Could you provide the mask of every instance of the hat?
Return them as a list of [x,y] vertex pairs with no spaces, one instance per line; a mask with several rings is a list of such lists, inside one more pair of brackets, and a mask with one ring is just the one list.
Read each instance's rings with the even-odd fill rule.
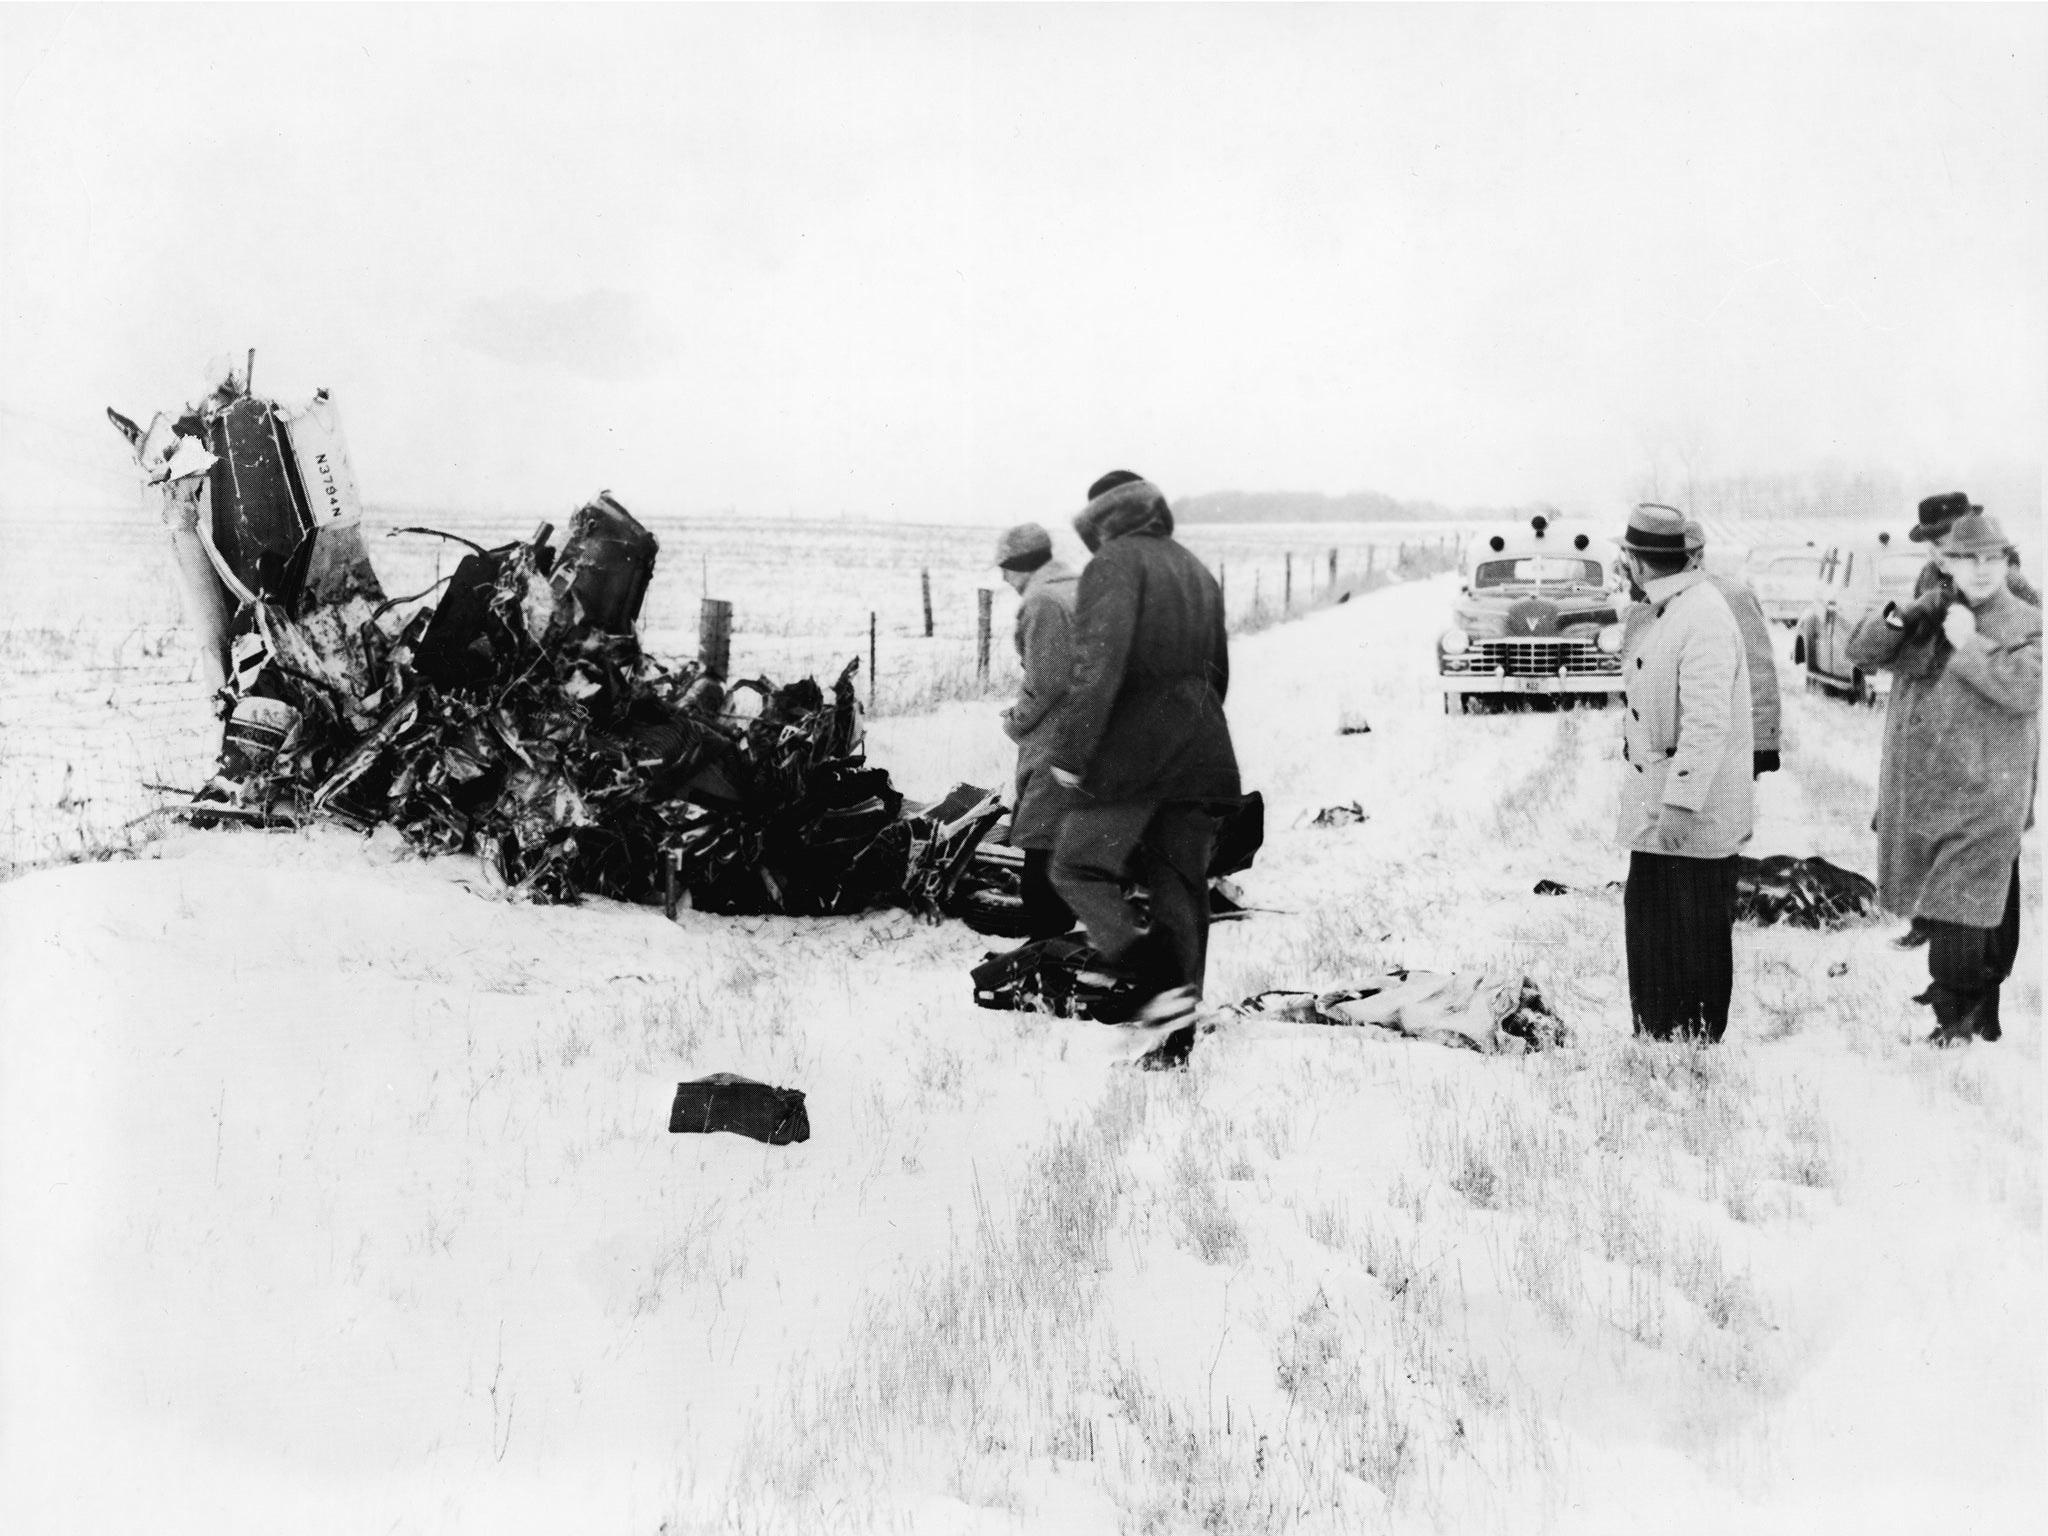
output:
[[1684,533],[1689,547],[1697,549],[1704,548],[1705,540],[1703,525],[1696,520],[1686,519],[1684,525]]
[[1689,524],[1680,510],[1661,504],[1638,504],[1630,513],[1625,531],[1618,542],[1621,548],[1637,553],[1660,554],[1689,553],[1704,547],[1697,524]]
[[1004,570],[1031,571],[1048,562],[1052,556],[1051,537],[1044,527],[1034,522],[1027,522],[1008,529],[999,538],[994,562]]
[[1087,492],[1088,497],[1091,502],[1116,487],[1141,481],[1143,477],[1131,471],[1118,469],[1108,472],[1092,483]]
[[1973,505],[1963,492],[1950,492],[1924,498],[1918,505],[1918,521],[1907,537],[1914,542],[1931,542],[1941,537],[1950,525],[1967,514],[1982,511],[1982,507]]
[[2012,548],[1997,520],[1974,509],[1946,526],[1936,536],[1938,550],[1944,553],[2004,554]]

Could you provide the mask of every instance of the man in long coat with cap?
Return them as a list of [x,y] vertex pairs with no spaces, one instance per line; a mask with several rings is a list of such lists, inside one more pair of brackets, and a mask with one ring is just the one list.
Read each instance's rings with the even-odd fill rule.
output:
[[1723,596],[1690,561],[1700,545],[1676,509],[1648,503],[1633,510],[1618,546],[1649,612],[1622,653],[1626,691],[1619,837],[1632,854],[1624,901],[1625,937],[1632,1015],[1636,1032],[1661,1039],[1676,1036],[1718,1041],[1725,1031],[1733,980],[1732,939],[1737,852],[1752,834],[1754,758],[1751,691],[1744,640]]
[[[1173,516],[1160,489],[1130,471],[1116,471],[1095,482],[1074,525],[1093,556],[1081,573],[1076,606],[1074,671],[1053,751],[1054,774],[1080,793],[1063,822],[1053,860],[1053,883],[1084,924],[1106,971],[1134,982],[1143,997],[1142,1022],[1166,1023],[1192,1014],[1204,980],[1208,918],[1207,876],[1220,809],[1236,802],[1241,791],[1237,763],[1223,708],[1230,672],[1220,586],[1196,557],[1172,538]],[[1125,876],[1132,876],[1150,892],[1150,919],[1143,919],[1124,894]]]
[[[1704,561],[1705,536],[1702,524],[1689,519],[1685,524],[1686,538],[1693,548],[1688,567],[1700,570],[1726,601],[1744,640],[1751,692],[1753,778],[1781,767],[1781,692],[1776,667],[1776,654],[1769,624],[1755,591],[1740,577],[1722,575],[1707,568]],[[1628,611],[1624,624],[1623,653],[1629,652],[1654,613],[1636,589],[1636,605]]]
[[1931,985],[1917,1000],[1932,1005],[1937,1026],[1927,1039],[1938,1046],[2000,1038],[1999,991],[2012,966],[2019,935],[2018,858],[2022,834],[2031,823],[2038,765],[2041,692],[2041,613],[2014,594],[2007,583],[2009,543],[1996,519],[1966,510],[1931,540],[1944,582],[1902,607],[1895,603],[1859,622],[1847,649],[1859,665],[1892,669],[1876,812],[1879,899],[1886,908],[1911,917],[1927,936]]
[[1014,635],[1023,673],[1018,695],[1001,717],[1005,732],[1019,748],[1009,845],[1023,851],[1022,894],[1027,937],[1035,939],[1068,933],[1076,917],[1050,883],[1050,865],[1059,827],[1075,795],[1051,775],[1051,754],[1060,716],[1070,690],[1072,665],[1071,628],[1077,593],[1075,572],[1054,556],[1050,534],[1035,522],[1008,529],[998,541],[997,563],[1006,581],[1021,597]]

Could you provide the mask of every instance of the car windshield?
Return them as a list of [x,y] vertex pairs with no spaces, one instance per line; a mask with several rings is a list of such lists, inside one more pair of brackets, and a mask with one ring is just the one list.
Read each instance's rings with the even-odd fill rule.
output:
[[1923,557],[1913,554],[1893,554],[1883,556],[1879,563],[1878,574],[1880,589],[1891,595],[1910,594],[1921,571],[1926,563]]
[[1821,556],[1817,553],[1808,552],[1774,556],[1761,564],[1760,573],[1774,576],[1795,577],[1810,577],[1817,573],[1821,564]]
[[1477,588],[1533,583],[1602,585],[1603,569],[1599,561],[1554,557],[1531,557],[1520,559],[1490,561],[1479,564],[1474,571],[1473,586]]

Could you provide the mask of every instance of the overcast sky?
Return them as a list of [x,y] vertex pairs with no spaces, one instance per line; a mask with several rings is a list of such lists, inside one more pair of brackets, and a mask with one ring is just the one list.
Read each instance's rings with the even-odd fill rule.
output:
[[1541,7],[231,8],[0,5],[0,393],[7,454],[0,501],[103,491],[120,456],[102,407],[145,415],[192,397],[209,356],[256,347],[258,392],[335,391],[373,503],[560,511],[603,486],[648,512],[785,511],[1000,520],[1071,512],[1095,474],[1129,465],[1177,495],[1212,489],[1380,490],[1447,501],[1615,507],[1650,458],[1685,448],[1721,471],[1869,462],[1938,488],[1988,463],[2039,465],[2048,392],[2048,8]]

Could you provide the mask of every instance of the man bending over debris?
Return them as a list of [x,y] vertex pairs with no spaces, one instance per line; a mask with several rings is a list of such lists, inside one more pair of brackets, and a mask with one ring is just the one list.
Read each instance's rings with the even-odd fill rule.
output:
[[1861,621],[1849,639],[1848,653],[1859,665],[1893,670],[1878,785],[1879,899],[1886,908],[1911,917],[1927,936],[1931,986],[1915,1000],[1932,1005],[1937,1026],[1927,1039],[1936,1046],[2000,1038],[1999,988],[2011,970],[2019,939],[2018,857],[2023,830],[2032,825],[2041,700],[2041,613],[2012,592],[2007,583],[2009,543],[1996,519],[1968,510],[1931,538],[1943,580],[1901,608],[1896,602]]
[[1074,927],[1075,916],[1051,885],[1050,868],[1057,832],[1074,793],[1054,779],[1050,771],[1054,739],[1070,686],[1072,661],[1071,627],[1076,600],[1076,575],[1054,556],[1049,533],[1037,523],[1025,523],[1006,531],[998,542],[997,563],[1007,583],[1022,596],[1014,635],[1024,674],[1017,699],[1002,715],[1004,729],[1019,750],[1009,844],[1023,851],[1021,891],[1027,938],[1036,939],[1066,934]]
[[1623,906],[1630,995],[1636,1032],[1663,1039],[1675,1034],[1718,1042],[1725,1030],[1733,977],[1732,944],[1737,849],[1752,835],[1753,704],[1743,638],[1723,596],[1690,561],[1699,544],[1676,509],[1646,503],[1633,509],[1619,545],[1634,583],[1644,589],[1649,615],[1623,653],[1626,688],[1620,838],[1632,853]]
[[[1240,796],[1239,772],[1223,707],[1230,672],[1220,586],[1196,558],[1172,538],[1173,516],[1159,489],[1131,471],[1114,471],[1094,483],[1075,527],[1094,556],[1078,581],[1073,682],[1054,745],[1052,774],[1079,795],[1060,828],[1051,871],[1055,887],[1081,918],[1105,968],[1136,981],[1149,1000],[1136,1022],[1165,1025],[1192,1015],[1204,980],[1208,918],[1207,874],[1217,823],[1215,808]],[[1151,893],[1149,922],[1131,905],[1121,884],[1128,873]]]

